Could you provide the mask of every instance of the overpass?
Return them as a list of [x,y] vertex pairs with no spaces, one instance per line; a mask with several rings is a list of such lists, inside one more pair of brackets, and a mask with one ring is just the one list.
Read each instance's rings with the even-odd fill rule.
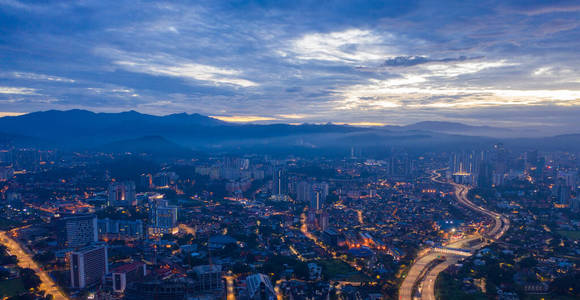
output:
[[[439,274],[448,267],[473,254],[470,250],[463,249],[464,245],[468,245],[468,248],[474,251],[482,248],[489,244],[490,241],[494,242],[501,238],[510,227],[510,220],[505,216],[482,207],[470,201],[467,196],[469,190],[468,186],[442,180],[438,170],[434,170],[432,174],[431,180],[441,184],[450,184],[454,189],[455,198],[458,203],[471,210],[482,215],[491,220],[491,224],[483,235],[483,241],[481,236],[477,237],[471,237],[456,241],[444,247],[443,246],[428,248],[427,253],[419,256],[412,265],[408,273],[399,289],[399,299],[404,300],[420,299],[435,300],[435,282]],[[437,253],[442,253],[447,254],[445,260],[433,267],[432,262],[441,256]],[[415,293],[420,285],[422,293]],[[476,240],[479,241],[474,245],[469,245]]]
[[434,247],[433,246],[432,251],[436,253],[451,254],[467,257],[471,256],[472,254],[471,250],[457,248],[439,247]]

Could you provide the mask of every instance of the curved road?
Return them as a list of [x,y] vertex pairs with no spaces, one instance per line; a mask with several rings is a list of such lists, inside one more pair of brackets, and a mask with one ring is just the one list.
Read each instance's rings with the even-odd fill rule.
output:
[[[408,273],[399,290],[399,299],[404,300],[413,300],[414,287],[418,286],[421,294],[420,299],[424,299],[435,300],[435,284],[437,276],[448,267],[456,263],[465,257],[452,254],[445,254],[446,260],[443,262],[432,267],[428,268],[434,260],[442,255],[430,250],[424,250],[423,254],[418,256],[418,258],[412,266]],[[502,237],[505,232],[509,229],[510,223],[508,218],[498,213],[491,211],[479,206],[468,200],[467,195],[469,189],[466,185],[457,184],[453,182],[446,182],[439,179],[441,176],[437,171],[433,171],[432,180],[442,184],[450,184],[454,186],[456,199],[461,204],[472,210],[489,217],[494,220],[493,226],[485,235],[493,241]],[[446,246],[453,248],[463,248],[479,238],[470,237],[455,242]],[[481,242],[475,245],[467,246],[472,250],[476,250],[482,248],[488,244],[485,242]]]

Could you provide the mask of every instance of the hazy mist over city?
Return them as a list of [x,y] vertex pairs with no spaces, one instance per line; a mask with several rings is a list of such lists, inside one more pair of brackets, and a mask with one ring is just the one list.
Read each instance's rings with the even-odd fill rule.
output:
[[495,299],[504,300],[580,300],[580,7],[578,1],[327,0],[71,1],[0,0],[0,300],[154,300],[193,299],[344,300]]

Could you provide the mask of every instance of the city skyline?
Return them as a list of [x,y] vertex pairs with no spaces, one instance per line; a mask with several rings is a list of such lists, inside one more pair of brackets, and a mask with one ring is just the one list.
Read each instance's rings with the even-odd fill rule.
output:
[[37,3],[11,0],[1,2],[0,12],[3,38],[0,42],[0,116],[54,109],[63,110],[77,108],[100,112],[137,111],[150,114],[199,113],[232,122],[291,123],[337,123],[373,125],[403,125],[421,121],[453,121],[476,125],[495,125],[503,127],[545,127],[556,131],[578,125],[580,89],[578,59],[578,20],[580,5],[571,1],[500,1],[431,3],[424,1],[329,2],[322,6],[308,0],[282,4],[268,1],[252,2],[140,3],[136,5],[101,1]]
[[294,0],[175,0],[171,1],[51,0],[0,0],[0,300],[177,300],[196,299],[259,300],[484,300],[580,300],[580,63],[580,1],[563,0]]

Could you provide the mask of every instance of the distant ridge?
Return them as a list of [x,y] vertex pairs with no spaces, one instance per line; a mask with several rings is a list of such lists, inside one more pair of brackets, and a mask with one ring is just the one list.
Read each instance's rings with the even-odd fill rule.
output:
[[[158,126],[162,127],[171,126],[205,126],[241,125],[234,123],[230,123],[196,113],[191,114],[183,113],[177,113],[163,116],[159,116],[140,113],[133,110],[117,113],[97,113],[85,110],[73,109],[64,111],[56,110],[40,111],[17,116],[0,117],[0,125],[4,128],[11,128],[6,133],[29,135],[33,136],[44,131],[57,130],[61,132],[74,131],[86,131],[83,133],[91,133],[98,130],[107,129],[117,126],[139,126],[143,128]],[[424,121],[404,126],[386,126],[382,128],[413,130],[420,130],[438,132],[460,132],[507,131],[511,129],[487,126],[474,126],[456,122],[434,121]],[[329,128],[334,126],[345,127],[351,127],[347,125],[337,125],[330,123],[319,125],[305,123],[301,126],[321,127],[325,125]],[[257,125],[260,126],[283,126],[288,124]],[[240,126],[254,126],[248,123]]]
[[28,122],[41,122],[45,121],[58,122],[57,124],[65,124],[74,122],[88,125],[92,122],[100,122],[100,124],[91,124],[94,126],[103,126],[110,125],[115,123],[131,121],[136,122],[151,122],[160,123],[183,122],[196,125],[211,126],[224,125],[226,122],[196,113],[192,114],[183,113],[160,116],[139,113],[133,110],[117,113],[97,113],[85,110],[75,109],[62,111],[58,110],[39,111],[17,116],[8,116],[0,118],[0,123],[9,125],[16,124],[23,121]]
[[0,118],[0,126],[5,133],[43,138],[60,138],[98,136],[118,136],[131,137],[147,135],[155,135],[155,132],[171,130],[185,126],[206,127],[226,125],[227,123],[216,119],[198,114],[175,114],[164,116],[155,116],[132,111],[117,113],[96,113],[84,110],[75,109],[64,111],[54,110],[35,112],[18,116],[9,116]]
[[454,122],[426,121],[404,126],[385,126],[365,127],[331,124],[304,124],[300,125],[280,124],[244,124],[230,123],[199,114],[189,114],[183,113],[160,116],[144,114],[134,111],[115,113],[97,113],[76,109],[64,111],[52,110],[0,118],[0,145],[29,146],[39,146],[52,149],[89,150],[97,149],[118,152],[147,152],[186,155],[193,149],[212,151],[228,149],[238,149],[275,148],[281,151],[292,149],[336,149],[356,147],[388,147],[397,146],[419,148],[431,148],[436,147],[454,149],[462,147],[490,145],[499,141],[507,143],[512,142],[517,146],[536,147],[533,145],[543,145],[548,141],[578,149],[578,134],[562,137],[526,138],[513,138],[517,133],[505,128],[486,126],[475,126]]

